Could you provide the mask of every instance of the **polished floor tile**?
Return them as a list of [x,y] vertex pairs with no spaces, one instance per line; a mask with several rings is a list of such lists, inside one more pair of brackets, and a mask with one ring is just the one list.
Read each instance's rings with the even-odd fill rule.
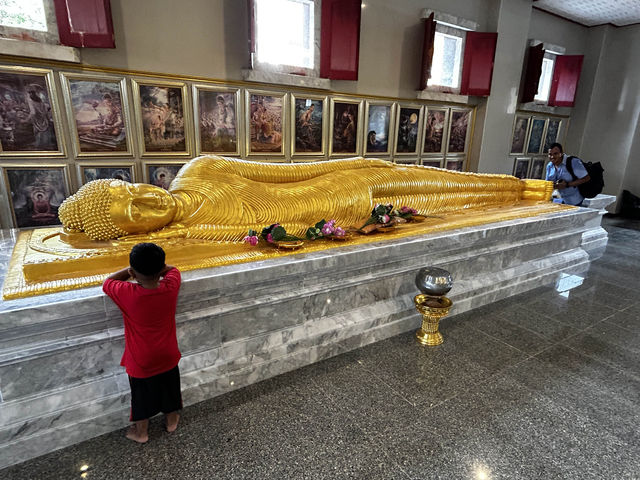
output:
[[[171,435],[164,431],[160,417],[152,420],[149,444],[139,446],[124,439],[124,431],[114,432],[0,471],[0,479],[214,479],[629,479],[640,478],[640,299],[637,293],[640,283],[640,225],[614,218],[604,221],[610,237],[606,253],[568,289],[554,283],[445,320],[440,324],[446,343],[429,349],[416,344],[412,331],[186,408],[179,429]],[[83,478],[79,469],[84,464],[90,466]]]

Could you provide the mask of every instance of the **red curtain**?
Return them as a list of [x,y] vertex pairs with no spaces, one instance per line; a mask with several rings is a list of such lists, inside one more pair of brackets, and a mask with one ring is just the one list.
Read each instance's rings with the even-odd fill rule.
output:
[[423,90],[427,88],[427,84],[428,80],[431,76],[431,70],[434,48],[434,40],[436,29],[436,23],[434,19],[434,13],[431,13],[429,17],[424,19],[424,33],[423,46],[421,70],[419,85],[419,90]]
[[497,38],[497,32],[467,32],[463,64],[461,87],[460,94],[465,95],[488,96],[490,93]]
[[553,106],[560,106],[571,107],[574,105],[576,90],[580,75],[584,56],[580,55],[563,55],[556,58],[548,105]]
[[69,46],[91,48],[115,48],[112,18],[110,4],[110,0],[54,0],[59,35],[61,44]]
[[361,11],[361,0],[322,0],[321,29],[321,44],[320,77],[341,80],[358,80],[359,46]]
[[542,71],[543,60],[545,52],[543,48],[543,44],[529,47],[529,50],[527,64],[521,99],[521,103],[533,102],[538,90],[540,78]]

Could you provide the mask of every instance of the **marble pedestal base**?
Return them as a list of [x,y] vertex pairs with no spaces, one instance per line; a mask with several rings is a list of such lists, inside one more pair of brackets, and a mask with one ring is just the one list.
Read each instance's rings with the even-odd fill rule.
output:
[[[420,326],[421,319],[413,305],[415,273],[423,266],[441,266],[452,273],[455,285],[448,295],[455,305],[440,327],[444,331],[456,314],[556,280],[563,273],[579,273],[588,269],[590,259],[606,242],[606,233],[600,226],[600,212],[584,208],[542,216],[390,241],[381,236],[379,242],[238,265],[184,273],[177,315],[179,344],[183,355],[181,367],[184,402],[188,405]],[[124,426],[128,417],[128,381],[119,363],[124,344],[121,317],[117,307],[95,287],[76,291],[5,302],[0,307],[0,464],[1,468]],[[12,238],[8,233],[1,252],[5,269]]]

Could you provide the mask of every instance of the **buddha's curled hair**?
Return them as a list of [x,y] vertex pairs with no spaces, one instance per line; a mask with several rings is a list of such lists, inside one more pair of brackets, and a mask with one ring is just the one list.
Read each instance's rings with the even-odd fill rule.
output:
[[85,232],[88,237],[94,240],[105,240],[117,238],[129,234],[113,223],[109,212],[112,200],[109,186],[114,182],[123,182],[120,180],[102,179],[89,182],[83,186],[73,195],[67,198],[61,205],[59,209],[59,218],[66,229],[73,232]]

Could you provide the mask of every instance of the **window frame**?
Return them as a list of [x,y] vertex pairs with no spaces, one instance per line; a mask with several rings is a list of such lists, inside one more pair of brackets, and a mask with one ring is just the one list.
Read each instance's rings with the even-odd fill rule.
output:
[[[548,105],[549,100],[550,96],[554,72],[556,64],[557,54],[547,51],[546,50],[543,56],[543,60],[541,72],[540,76],[538,80],[538,90],[534,96],[533,103],[540,105]],[[549,60],[552,62],[552,66],[549,71],[548,86],[547,84],[546,99],[539,98],[540,89],[543,87],[542,81],[542,77],[544,73],[544,64],[545,60]]]
[[[313,44],[312,48],[313,56],[313,68],[308,68],[300,66],[284,64],[274,64],[260,61],[258,57],[258,44],[257,33],[259,29],[258,4],[259,0],[250,0],[251,44],[251,67],[253,70],[270,73],[291,74],[303,74],[304,76],[317,78],[320,74],[320,50],[319,45],[321,29],[321,2],[317,1],[311,1],[314,7],[313,12]],[[292,2],[297,0],[288,0]],[[307,2],[298,2],[302,4]]]
[[47,31],[43,31],[4,25],[0,25],[0,38],[12,39],[13,40],[42,43],[52,45],[60,45],[59,34],[55,10],[54,0],[42,0],[42,4],[44,9]]
[[458,65],[454,66],[457,71],[457,75],[458,81],[456,86],[451,86],[436,84],[434,83],[430,84],[431,78],[427,79],[426,84],[426,90],[435,91],[445,93],[450,93],[459,94],[462,82],[462,72],[464,61],[464,53],[466,45],[466,35],[467,31],[463,28],[446,25],[436,20],[436,24],[433,47],[434,50],[432,59],[430,72],[433,73],[434,68],[433,67],[434,63],[433,60],[436,57],[435,38],[438,34],[452,36],[460,39],[460,53],[458,59]]

